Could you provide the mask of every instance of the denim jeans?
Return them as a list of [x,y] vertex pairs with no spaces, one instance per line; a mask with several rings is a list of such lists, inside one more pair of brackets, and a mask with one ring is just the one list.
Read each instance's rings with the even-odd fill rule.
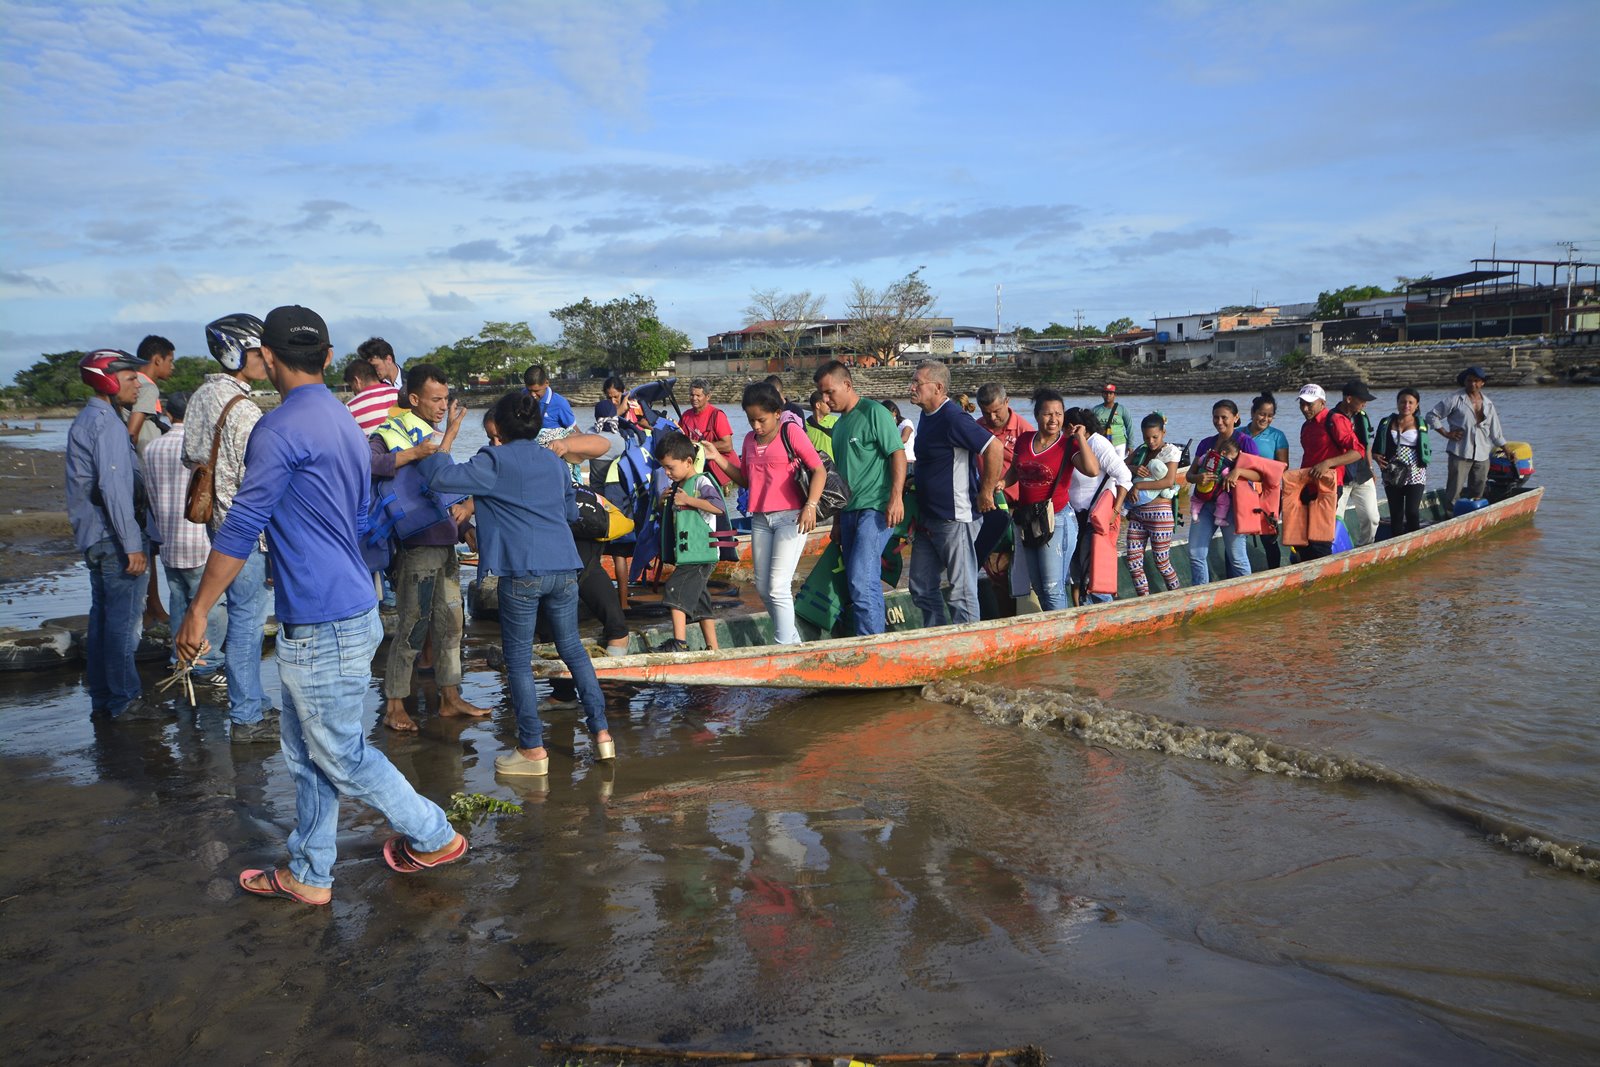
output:
[[[192,568],[165,568],[169,597],[169,608],[174,636],[199,588],[204,569],[203,565]],[[205,638],[213,650],[204,656],[205,664],[194,672],[195,677],[208,679],[222,671],[221,658],[225,644],[227,621],[225,605],[220,601],[213,605],[206,618]]]
[[295,788],[297,823],[288,840],[289,868],[295,879],[313,887],[331,887],[336,855],[340,796],[347,796],[378,810],[417,852],[442,849],[454,838],[454,832],[441,807],[421,796],[379,750],[366,743],[365,700],[371,681],[371,661],[384,633],[376,606],[361,615],[332,622],[283,625],[275,641],[282,690],[281,747]]
[[539,698],[532,671],[531,660],[535,629],[543,605],[545,621],[561,659],[572,674],[591,736],[608,729],[604,708],[604,699],[590,658],[579,635],[577,615],[578,579],[573,571],[531,576],[500,576],[498,590],[502,645],[517,723],[519,748],[530,749],[542,748],[542,723],[538,711]]
[[1042,610],[1047,611],[1063,609],[1069,606],[1066,585],[1070,561],[1075,552],[1077,528],[1075,513],[1069,506],[1055,513],[1055,528],[1049,541],[1037,548],[1026,546],[1017,538],[1017,553],[1024,558],[1024,566]]
[[[89,547],[84,553],[91,584],[91,607],[85,641],[87,685],[90,694],[92,712],[118,715],[139,696],[142,688],[134,657],[142,632],[142,619],[148,579],[144,574],[134,577],[126,574],[127,558],[116,541],[108,538]],[[150,547],[146,544],[144,550],[148,560]]]
[[871,508],[841,512],[834,520],[840,531],[840,544],[844,562],[847,587],[854,620],[855,635],[882,634],[885,630],[885,608],[882,583],[881,555],[892,534],[885,513]]
[[978,563],[974,547],[979,521],[928,520],[917,522],[909,568],[909,585],[913,600],[922,613],[924,626],[944,626],[947,621],[944,598],[941,589],[941,578],[947,575],[950,583],[950,608],[956,624],[977,621],[980,617],[977,591]]
[[791,645],[800,643],[800,636],[796,628],[792,582],[806,540],[798,529],[799,510],[791,509],[752,515],[752,554],[756,589],[767,608],[773,624],[775,644]]
[[253,550],[227,591],[227,634],[223,659],[230,701],[230,718],[236,724],[251,724],[262,720],[267,704],[261,680],[263,628],[268,611],[267,565],[265,556],[258,548]]
[[[1214,503],[1208,502],[1201,506],[1191,526],[1188,546],[1191,566],[1191,584],[1197,585],[1209,583],[1209,554],[1214,533],[1219,528],[1214,516]],[[1235,532],[1231,514],[1220,527],[1227,561],[1227,577],[1231,578],[1249,575],[1252,571],[1248,555],[1248,537]]]
[[461,653],[464,619],[459,567],[453,546],[402,546],[397,554],[393,570],[398,616],[395,637],[391,640],[384,670],[383,693],[389,699],[404,699],[410,695],[414,664],[432,631],[436,685],[442,687],[460,686],[462,675]]

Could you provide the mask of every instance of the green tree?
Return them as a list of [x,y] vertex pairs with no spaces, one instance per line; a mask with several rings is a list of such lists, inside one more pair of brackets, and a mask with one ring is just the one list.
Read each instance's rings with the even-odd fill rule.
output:
[[1039,336],[1046,338],[1074,338],[1078,332],[1073,328],[1051,321],[1046,328],[1039,332]]
[[181,392],[192,394],[203,383],[205,376],[211,373],[220,373],[223,369],[219,363],[208,357],[185,356],[176,358],[172,375],[160,385],[163,394]]
[[657,369],[690,347],[688,336],[661,323],[654,299],[635,293],[599,304],[588,298],[549,312],[562,328],[560,345],[575,359],[591,369],[607,369],[621,372]]
[[1130,331],[1135,327],[1134,319],[1123,317],[1111,321],[1105,327],[1104,336],[1112,336]]
[[545,363],[553,372],[558,353],[546,345],[540,345],[526,322],[486,322],[477,334],[463,338],[452,344],[439,346],[412,363],[426,362],[440,366],[454,385],[467,385],[480,376],[496,381],[516,378],[531,363]]
[[1361,286],[1350,285],[1332,292],[1324,291],[1319,293],[1314,314],[1318,319],[1338,317],[1342,315],[1344,305],[1349,302],[1376,298],[1393,294],[1394,290],[1375,285]]
[[15,395],[43,406],[67,405],[81,402],[94,392],[80,380],[77,365],[86,353],[75,350],[44,355],[28,369],[18,372],[13,378]]

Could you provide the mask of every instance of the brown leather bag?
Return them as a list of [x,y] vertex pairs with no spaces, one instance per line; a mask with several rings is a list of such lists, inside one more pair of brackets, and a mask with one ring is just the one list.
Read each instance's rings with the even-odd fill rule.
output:
[[188,521],[201,525],[209,523],[214,511],[214,470],[217,460],[221,432],[231,408],[246,397],[236,394],[223,408],[214,430],[209,462],[195,467],[191,475],[186,493],[185,516]]

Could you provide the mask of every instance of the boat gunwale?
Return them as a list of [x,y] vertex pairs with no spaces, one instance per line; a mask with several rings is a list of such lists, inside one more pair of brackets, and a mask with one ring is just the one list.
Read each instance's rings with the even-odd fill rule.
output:
[[[912,688],[934,680],[929,676],[912,681],[876,682],[859,672],[849,682],[708,680],[680,676],[704,665],[767,659],[842,659],[884,646],[920,645],[1007,631],[1021,638],[976,665],[942,669],[939,678],[998,668],[1020,659],[1177,626],[1199,616],[1209,617],[1267,606],[1302,592],[1309,586],[1342,585],[1400,561],[1419,558],[1472,535],[1536,513],[1545,487],[1531,487],[1479,510],[1436,522],[1413,532],[1328,556],[1199,586],[1190,586],[1137,598],[1019,616],[867,635],[820,639],[795,645],[760,645],[666,653],[641,653],[594,663],[601,681],[659,684],[757,686],[777,688]],[[1094,637],[1105,615],[1128,615],[1128,626]]]

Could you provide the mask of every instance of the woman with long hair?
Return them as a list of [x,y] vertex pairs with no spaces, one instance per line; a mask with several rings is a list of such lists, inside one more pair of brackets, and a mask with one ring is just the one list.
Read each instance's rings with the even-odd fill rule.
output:
[[[826,483],[823,463],[799,419],[786,410],[782,397],[773,386],[760,381],[745,387],[741,402],[751,428],[741,447],[741,464],[733,464],[715,448],[701,445],[701,453],[732,482],[749,489],[748,511],[752,520],[752,557],[756,588],[772,619],[776,644],[798,644],[801,638],[796,630],[792,583],[807,535],[816,527],[818,503]],[[808,496],[803,497],[795,480],[796,468],[802,464],[811,472]]]
[[1426,490],[1427,468],[1431,458],[1427,429],[1420,415],[1420,395],[1414,388],[1404,387],[1397,394],[1396,412],[1380,420],[1372,442],[1372,456],[1381,470],[1388,501],[1391,537],[1413,532],[1420,528],[1420,505]]

